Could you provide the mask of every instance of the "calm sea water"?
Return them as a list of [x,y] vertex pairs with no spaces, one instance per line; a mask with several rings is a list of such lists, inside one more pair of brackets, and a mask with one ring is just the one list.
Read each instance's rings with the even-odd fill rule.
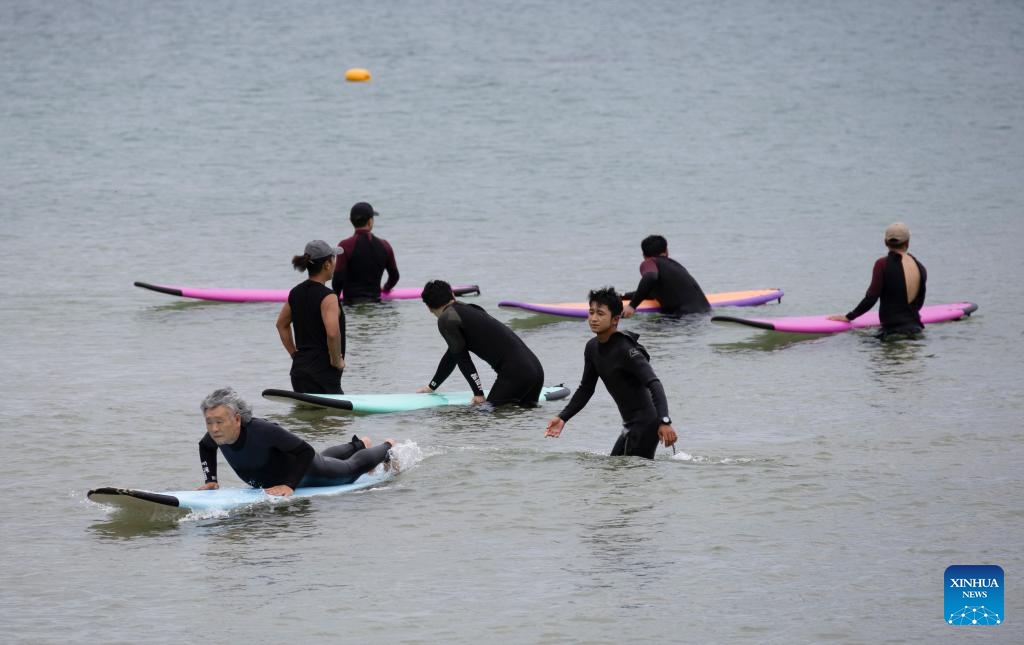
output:
[[[46,0],[0,4],[0,308],[6,503],[0,506],[0,628],[8,642],[524,642],[1022,642],[1024,509],[1020,499],[1024,204],[1024,7],[1018,2],[534,2],[69,3]],[[288,260],[313,237],[334,241],[348,235],[347,209],[362,199],[381,211],[376,231],[395,245],[405,287],[436,278],[481,284],[478,303],[515,328],[540,356],[551,384],[579,382],[586,325],[496,308],[499,299],[580,300],[592,286],[635,286],[641,237],[659,231],[708,292],[780,286],[787,296],[757,314],[792,315],[847,311],[860,299],[887,223],[905,219],[913,230],[912,249],[929,269],[929,302],[978,302],[969,320],[930,327],[922,340],[882,346],[866,332],[803,339],[696,320],[631,319],[668,391],[681,449],[650,462],[607,458],[618,428],[614,404],[602,389],[558,440],[543,439],[544,425],[560,406],[488,414],[461,408],[359,418],[299,409],[259,398],[266,387],[288,387],[288,361],[273,328],[277,305],[189,302],[136,289],[131,282],[284,289],[299,281]],[[163,524],[120,517],[84,500],[87,489],[107,485],[168,489],[198,486],[199,399],[230,383],[266,415],[323,448],[357,434],[403,441],[404,474],[384,489]],[[443,350],[433,319],[418,301],[350,309],[347,392],[412,391],[427,382]],[[943,572],[950,564],[998,564],[1006,572],[1005,624],[989,628],[953,628],[943,622]],[[370,68],[372,83],[345,83],[349,67]],[[444,388],[466,389],[456,374]]]

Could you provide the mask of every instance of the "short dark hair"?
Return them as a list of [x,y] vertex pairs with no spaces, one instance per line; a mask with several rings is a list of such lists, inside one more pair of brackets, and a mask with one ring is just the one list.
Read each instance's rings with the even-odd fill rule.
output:
[[623,308],[623,301],[621,295],[617,293],[613,287],[608,286],[599,289],[591,290],[588,295],[588,304],[592,304],[596,303],[606,305],[613,317],[622,315]]
[[454,297],[451,286],[448,282],[441,280],[433,280],[426,283],[422,291],[421,297],[424,303],[431,309],[438,309],[451,301]]
[[641,245],[642,252],[644,257],[653,257],[661,254],[667,252],[667,241],[664,236],[656,235],[650,235],[642,240]]

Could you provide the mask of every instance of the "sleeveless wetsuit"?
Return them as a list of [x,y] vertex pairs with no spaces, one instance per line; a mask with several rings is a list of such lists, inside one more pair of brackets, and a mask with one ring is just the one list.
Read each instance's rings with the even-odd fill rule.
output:
[[[382,291],[390,291],[399,281],[399,272],[392,247],[385,239],[374,236],[368,229],[357,229],[352,236],[341,241],[338,245],[345,251],[336,257],[336,267],[332,282],[333,292],[343,294],[344,304],[350,304],[361,302],[379,302]],[[385,269],[389,278],[382,288],[380,282]]]
[[653,458],[659,441],[658,430],[662,418],[668,416],[668,405],[663,386],[650,365],[648,352],[637,340],[638,336],[634,333],[620,330],[613,333],[607,342],[601,343],[596,337],[587,342],[584,354],[584,370],[580,385],[558,416],[566,422],[579,412],[592,397],[599,377],[618,407],[624,427],[610,454],[614,456],[623,455]]
[[912,301],[907,302],[907,288],[901,254],[891,250],[887,255],[878,259],[873,266],[872,279],[864,298],[853,310],[846,314],[847,319],[851,321],[867,312],[880,300],[879,317],[882,329],[878,336],[882,338],[892,334],[915,334],[921,332],[923,328],[919,312],[925,302],[927,274],[925,267],[914,256],[910,256],[917,266],[920,276],[920,283],[918,292]]
[[704,293],[698,283],[680,263],[667,256],[656,256],[644,259],[640,266],[642,276],[636,291],[625,295],[630,298],[630,306],[635,308],[645,299],[650,298],[657,299],[660,304],[661,313],[669,315],[679,315],[710,312],[711,307]]
[[233,444],[218,446],[208,433],[199,441],[200,460],[207,482],[217,482],[217,447],[240,479],[254,487],[265,488],[283,484],[295,489],[304,486],[323,486],[349,484],[388,458],[389,444],[383,443],[368,449],[356,438],[350,443],[332,447],[319,454],[305,441],[278,425],[264,419],[254,418],[247,423],[243,422],[238,439]]
[[495,406],[511,403],[527,406],[536,405],[543,387],[544,375],[541,363],[534,354],[512,330],[476,305],[456,302],[447,307],[438,318],[438,328],[448,347],[430,383],[431,389],[436,389],[452,372],[457,365],[469,383],[474,395],[483,395],[481,379],[470,355],[471,351],[487,362],[496,374],[496,379],[486,399]]
[[[321,305],[325,297],[336,297],[333,291],[315,280],[307,280],[292,289],[288,296],[297,351],[293,356],[290,374],[293,390],[304,393],[343,394],[340,383],[343,371],[331,365],[326,332],[321,311]],[[341,355],[345,356],[345,315],[342,307],[339,319],[341,338]]]

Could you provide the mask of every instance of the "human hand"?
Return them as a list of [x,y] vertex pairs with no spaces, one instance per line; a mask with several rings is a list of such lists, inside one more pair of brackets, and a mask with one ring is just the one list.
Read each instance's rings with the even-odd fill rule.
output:
[[632,317],[636,310],[631,306],[627,304],[623,307],[622,317],[627,318]]
[[219,483],[215,481],[211,482],[206,482],[195,490],[210,490],[219,489]]
[[435,391],[428,386],[425,386],[416,390],[417,393],[432,393]]
[[658,429],[658,433],[659,439],[665,447],[673,446],[677,440],[677,434],[670,424],[661,424]]
[[552,437],[556,438],[560,436],[560,434],[564,427],[565,421],[559,417],[556,416],[550,420],[546,428],[545,437]]
[[286,485],[278,485],[264,490],[268,495],[277,496],[281,496],[286,497],[291,495],[294,491],[290,486]]
[[835,315],[829,315],[826,319],[839,322],[850,322],[846,316],[841,314]]
[[484,403],[486,399],[483,395],[474,395],[471,401],[471,404],[476,405]]

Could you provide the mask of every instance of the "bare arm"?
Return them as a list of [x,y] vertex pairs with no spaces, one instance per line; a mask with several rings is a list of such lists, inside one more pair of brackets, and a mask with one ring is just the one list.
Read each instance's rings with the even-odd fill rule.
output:
[[291,328],[292,316],[290,304],[286,302],[282,307],[276,322],[276,327],[278,331],[282,344],[290,356],[294,355],[297,350]]
[[324,297],[320,305],[321,314],[326,333],[331,365],[340,370],[345,367],[345,362],[341,352],[340,307],[337,295],[332,294]]

